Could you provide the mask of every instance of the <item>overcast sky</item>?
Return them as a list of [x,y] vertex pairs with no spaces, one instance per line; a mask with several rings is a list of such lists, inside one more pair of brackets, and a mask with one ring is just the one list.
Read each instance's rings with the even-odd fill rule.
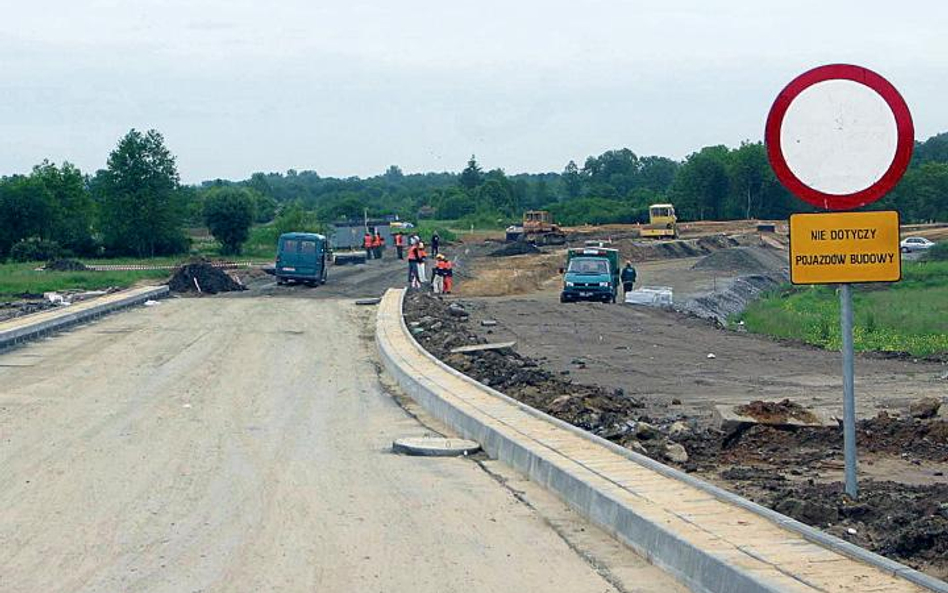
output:
[[705,145],[760,140],[768,107],[783,85],[802,71],[827,62],[851,62],[874,69],[900,89],[912,110],[919,140],[948,129],[948,3],[943,0],[889,1],[648,0],[610,1],[554,0],[454,2],[413,0],[366,2],[355,0],[123,0],[31,2],[0,0],[3,17],[0,21],[0,174],[25,172],[43,159],[71,161],[90,173],[104,166],[108,153],[129,128],[160,130],[176,156],[183,181],[247,177],[253,172],[313,169],[323,176],[374,175],[395,163],[408,172],[461,169],[472,152],[486,168],[502,167],[509,173],[561,170],[566,163],[616,147],[681,158]]

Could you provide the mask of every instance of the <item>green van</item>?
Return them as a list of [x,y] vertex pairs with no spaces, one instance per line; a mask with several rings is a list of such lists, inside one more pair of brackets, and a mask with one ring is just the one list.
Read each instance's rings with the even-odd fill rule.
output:
[[274,273],[278,284],[285,284],[292,281],[313,285],[325,283],[327,276],[327,240],[322,234],[293,232],[280,235],[278,243],[277,257]]

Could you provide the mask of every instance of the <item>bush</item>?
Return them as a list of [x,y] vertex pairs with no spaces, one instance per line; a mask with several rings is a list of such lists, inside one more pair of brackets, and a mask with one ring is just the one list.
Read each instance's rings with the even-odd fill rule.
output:
[[29,238],[20,241],[13,245],[10,252],[10,258],[15,262],[42,261],[47,261],[61,257],[63,254],[63,250],[57,242],[38,239],[36,238]]

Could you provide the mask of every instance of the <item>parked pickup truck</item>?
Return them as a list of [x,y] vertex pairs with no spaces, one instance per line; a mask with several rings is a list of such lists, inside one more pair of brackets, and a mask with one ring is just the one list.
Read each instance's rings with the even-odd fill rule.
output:
[[584,300],[616,303],[619,283],[619,252],[615,249],[595,247],[569,249],[567,253],[567,266],[564,270],[564,283],[560,298],[561,303]]

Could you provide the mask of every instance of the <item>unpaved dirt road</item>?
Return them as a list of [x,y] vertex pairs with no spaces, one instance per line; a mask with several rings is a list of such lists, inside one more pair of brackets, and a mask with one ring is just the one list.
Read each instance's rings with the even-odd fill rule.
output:
[[[597,592],[625,590],[618,575],[631,573],[635,591],[680,591],[667,577],[573,516],[555,501],[528,505],[482,462],[469,459],[428,459],[397,456],[387,450],[394,437],[424,435],[427,429],[395,403],[378,381],[371,335],[372,310],[331,298],[293,298],[292,288],[279,297],[241,294],[238,298],[173,299],[118,315],[0,355],[0,590],[7,592],[68,591],[433,591],[545,591]],[[310,296],[333,294],[300,288]],[[595,558],[604,549],[610,558]]]
[[[712,404],[742,404],[754,400],[780,400],[785,398],[841,416],[840,354],[800,345],[784,344],[759,336],[717,329],[707,321],[656,308],[589,303],[561,304],[556,291],[546,291],[527,296],[470,299],[475,326],[483,318],[499,321],[488,336],[484,327],[479,330],[492,341],[517,340],[517,351],[542,361],[544,367],[554,372],[568,372],[577,383],[596,384],[646,398],[657,405],[667,405],[676,398],[682,403],[673,410],[697,417],[708,417]],[[945,365],[858,355],[856,362],[857,413],[862,417],[874,416],[880,409],[905,411],[911,402],[925,396],[943,397]]]

